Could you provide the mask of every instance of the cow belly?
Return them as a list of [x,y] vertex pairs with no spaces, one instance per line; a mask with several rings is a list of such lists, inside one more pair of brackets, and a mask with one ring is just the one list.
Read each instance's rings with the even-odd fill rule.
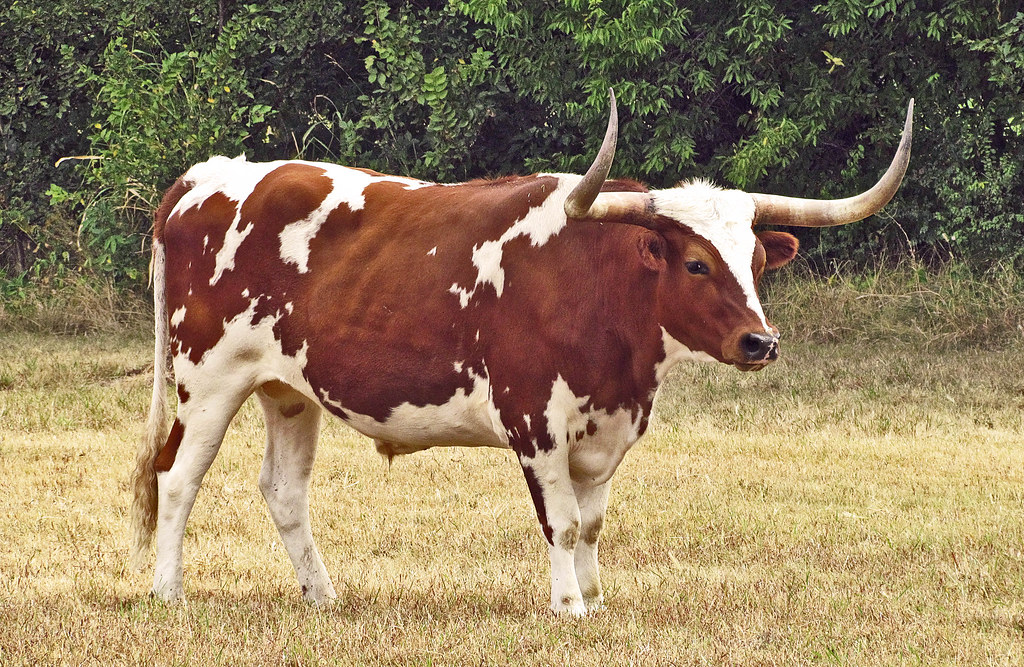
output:
[[378,449],[387,448],[381,452],[390,455],[411,453],[436,446],[484,446],[509,448],[509,441],[498,412],[491,399],[491,386],[484,377],[475,377],[472,390],[468,393],[461,388],[443,404],[414,405],[405,401],[392,409],[389,416],[384,421],[346,409],[339,401],[332,400],[328,392],[321,391],[322,403],[360,433],[379,441]]

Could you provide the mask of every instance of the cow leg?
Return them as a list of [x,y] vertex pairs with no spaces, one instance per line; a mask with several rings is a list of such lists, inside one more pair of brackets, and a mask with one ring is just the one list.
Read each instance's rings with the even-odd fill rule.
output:
[[165,456],[173,461],[168,469],[157,473],[158,495],[158,511],[156,533],[156,554],[152,595],[166,601],[184,600],[182,566],[183,538],[187,521],[203,479],[218,452],[228,425],[248,394],[244,389],[208,397],[204,400],[193,396],[178,408],[177,423],[157,461],[158,465]]
[[600,485],[588,487],[574,484],[574,489],[581,516],[581,525],[580,538],[577,543],[574,555],[575,568],[584,603],[588,611],[595,611],[603,608],[603,591],[600,581],[598,563],[598,539],[603,525],[610,486],[610,481]]
[[327,604],[337,596],[325,566],[315,545],[310,526],[308,492],[320,424],[321,408],[298,393],[279,382],[271,382],[262,386],[257,392],[264,411],[267,428],[267,444],[265,457],[259,478],[259,486],[297,575],[304,599],[316,605]]
[[548,542],[551,567],[551,608],[556,614],[565,613],[577,616],[585,615],[587,611],[581,592],[575,569],[574,556],[580,532],[580,512],[570,477],[566,447],[556,447],[551,451],[532,458],[520,456],[520,461],[544,535]]

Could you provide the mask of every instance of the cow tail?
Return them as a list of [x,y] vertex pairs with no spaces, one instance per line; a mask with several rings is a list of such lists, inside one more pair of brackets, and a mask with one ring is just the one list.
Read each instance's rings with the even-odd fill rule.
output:
[[167,363],[169,347],[169,325],[166,295],[166,254],[162,234],[164,225],[171,210],[187,189],[179,180],[167,193],[155,215],[150,274],[153,292],[155,341],[154,346],[154,380],[149,414],[145,432],[138,445],[132,479],[133,498],[131,506],[131,565],[140,570],[145,564],[157,521],[158,493],[155,461],[168,436],[167,417],[168,409],[167,388],[168,374]]

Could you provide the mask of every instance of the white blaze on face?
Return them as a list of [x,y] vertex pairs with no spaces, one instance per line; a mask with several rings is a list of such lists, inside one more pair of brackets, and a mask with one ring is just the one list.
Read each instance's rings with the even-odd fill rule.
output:
[[767,332],[771,332],[756,292],[751,268],[756,241],[752,226],[755,211],[753,199],[749,194],[739,191],[721,189],[702,181],[695,181],[677,188],[652,192],[656,212],[679,222],[710,242],[716,249],[744,292],[747,305],[757,316]]
[[484,242],[473,247],[472,262],[477,271],[477,277],[472,288],[464,288],[455,283],[449,288],[449,292],[460,297],[460,306],[465,308],[474,294],[477,287],[483,284],[492,284],[498,297],[502,295],[505,284],[505,274],[501,265],[505,244],[520,236],[528,236],[533,247],[540,247],[565,227],[567,220],[564,210],[564,200],[581,179],[578,175],[545,174],[559,179],[558,186],[540,205],[530,208],[526,215],[512,224],[498,239]]

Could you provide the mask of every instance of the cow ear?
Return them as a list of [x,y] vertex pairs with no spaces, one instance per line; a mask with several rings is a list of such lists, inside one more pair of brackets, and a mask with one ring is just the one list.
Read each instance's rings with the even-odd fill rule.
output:
[[666,250],[665,241],[658,233],[647,232],[638,235],[637,240],[637,246],[643,265],[652,271],[658,272],[664,267]]
[[774,231],[766,231],[756,234],[764,249],[766,254],[766,269],[777,269],[788,263],[796,256],[799,245],[798,239],[789,233]]

